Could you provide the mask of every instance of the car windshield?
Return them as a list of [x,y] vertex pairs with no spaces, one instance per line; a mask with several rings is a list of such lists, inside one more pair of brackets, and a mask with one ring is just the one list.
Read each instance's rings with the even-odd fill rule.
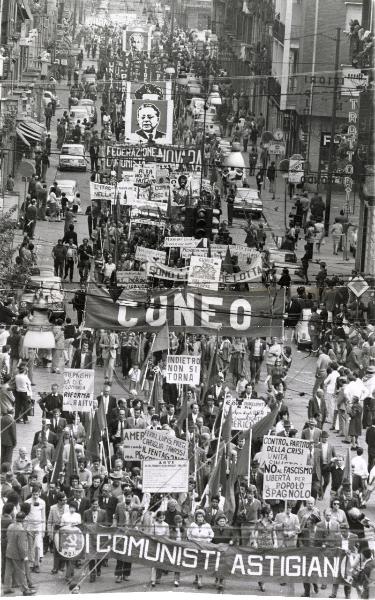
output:
[[79,146],[74,145],[76,146],[63,146],[62,149],[61,154],[67,155],[78,156],[76,155],[83,156],[84,154],[84,150],[83,146]]
[[247,189],[238,189],[236,193],[236,195],[239,200],[246,201],[250,201],[258,199],[258,195],[256,191],[255,190]]
[[45,281],[44,280],[43,285],[41,281],[28,281],[26,285],[25,290],[27,292],[34,292],[41,289],[43,290],[43,293],[47,294],[50,290],[59,291],[61,291],[61,283],[57,281],[58,282],[51,282]]

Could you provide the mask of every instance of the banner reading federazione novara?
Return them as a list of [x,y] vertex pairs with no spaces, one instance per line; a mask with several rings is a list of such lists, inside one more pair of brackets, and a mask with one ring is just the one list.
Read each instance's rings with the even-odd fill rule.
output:
[[282,289],[273,298],[265,288],[255,289],[241,295],[239,292],[223,292],[199,291],[192,288],[175,289],[153,292],[147,307],[141,299],[138,303],[132,298],[126,301],[126,294],[122,294],[121,301],[114,302],[110,296],[94,284],[91,284],[88,291],[86,305],[86,327],[97,329],[145,331],[158,331],[168,321],[169,330],[213,334],[217,331],[222,335],[251,337],[257,335],[263,337],[272,336],[281,337],[284,300]]
[[298,582],[342,583],[346,573],[346,555],[344,550],[327,548],[322,553],[320,548],[294,548],[258,550],[221,544],[217,545],[187,541],[177,542],[165,537],[158,537],[132,529],[101,527],[97,525],[87,525],[84,531],[86,559],[114,558],[128,562],[140,563],[150,567],[156,567],[168,570],[196,573],[204,573],[211,576],[234,577],[248,580],[253,578],[257,581],[275,578]]
[[201,150],[194,147],[184,147],[184,148],[169,146],[156,146],[116,145],[107,147],[106,156],[106,167],[111,168],[114,164],[118,164],[124,169],[132,169],[134,164],[150,161],[165,164],[170,164],[172,168],[176,167],[182,163],[188,166],[193,170],[200,169],[202,161],[201,156]]

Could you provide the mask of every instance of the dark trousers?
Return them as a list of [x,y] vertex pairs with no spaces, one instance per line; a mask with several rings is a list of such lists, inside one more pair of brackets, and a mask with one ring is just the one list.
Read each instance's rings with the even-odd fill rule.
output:
[[91,171],[97,171],[98,169],[98,157],[96,156],[90,155],[91,169]]
[[18,423],[22,420],[27,421],[27,417],[29,413],[29,406],[28,397],[26,392],[19,392],[15,391],[15,418]]
[[69,274],[69,278],[71,282],[73,278],[74,264],[74,259],[68,257],[65,263],[65,267],[64,278],[66,278]]
[[53,555],[53,569],[56,570],[61,570],[64,568],[65,564],[65,560],[64,560],[54,546]]
[[1,464],[5,463],[9,463],[12,464],[13,448],[14,447],[9,446],[5,446],[1,445]]
[[232,225],[233,219],[233,205],[229,203],[228,202],[227,208],[228,220],[228,224],[231,225]]
[[[349,585],[344,585],[344,591],[345,597],[346,599],[350,599],[351,591],[351,586]],[[333,584],[332,589],[332,595],[336,596],[339,586],[338,584]]]
[[126,376],[131,368],[132,364],[131,358],[132,348],[127,346],[122,346],[121,349],[121,358],[122,372],[123,376]]
[[90,579],[93,580],[96,576],[96,575],[100,576],[101,572],[101,562],[96,560],[90,560],[89,563]]
[[130,563],[119,560],[117,560],[115,568],[115,576],[124,578],[130,576],[132,564]]
[[329,465],[322,465],[321,470],[322,479],[323,495],[328,486],[330,481],[330,469]]
[[250,361],[250,367],[251,381],[255,381],[257,383],[259,382],[261,366],[261,358],[256,357],[252,357]]
[[62,278],[63,276],[63,274],[64,262],[59,260],[54,260],[54,270],[55,276]]

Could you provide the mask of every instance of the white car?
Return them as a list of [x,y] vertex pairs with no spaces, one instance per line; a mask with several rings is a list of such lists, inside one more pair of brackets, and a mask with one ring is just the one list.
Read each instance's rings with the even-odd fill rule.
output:
[[70,113],[71,122],[74,126],[76,125],[78,121],[80,121],[80,125],[82,125],[85,118],[88,123],[90,123],[90,116],[88,110],[86,106],[79,106],[79,104],[76,106],[72,107],[72,109]]
[[59,158],[58,168],[60,171],[65,170],[79,170],[86,171],[87,165],[85,157],[84,145],[80,144],[63,144]]
[[246,219],[250,216],[256,218],[261,218],[263,211],[263,204],[261,199],[257,190],[245,187],[241,188],[237,188],[233,208],[233,216],[237,216],[241,218],[246,218]]
[[43,101],[44,107],[45,109],[48,105],[48,104],[52,103],[52,99],[56,101],[56,96],[49,90],[45,90],[43,93]]
[[311,341],[308,324],[312,313],[310,308],[303,308],[301,314],[300,319],[295,327],[294,332],[294,340],[296,344],[298,349],[309,348],[311,347]]
[[90,121],[94,124],[96,124],[97,120],[97,112],[94,101],[93,100],[84,98],[84,99],[79,100],[77,107],[78,108],[83,107],[87,110],[89,117]]
[[[57,184],[61,191],[65,193],[65,194],[68,199],[68,206],[73,203],[73,202],[76,197],[76,195],[79,191],[79,189],[76,180],[60,179],[61,180],[56,180]],[[80,201],[75,203],[80,205]],[[79,205],[78,211],[80,211],[80,207]]]

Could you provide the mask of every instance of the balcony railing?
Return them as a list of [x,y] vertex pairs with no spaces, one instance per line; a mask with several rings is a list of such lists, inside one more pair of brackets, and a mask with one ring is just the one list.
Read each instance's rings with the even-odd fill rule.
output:
[[272,29],[272,33],[274,38],[275,38],[283,44],[284,44],[285,34],[285,24],[280,21],[276,19],[273,22]]

